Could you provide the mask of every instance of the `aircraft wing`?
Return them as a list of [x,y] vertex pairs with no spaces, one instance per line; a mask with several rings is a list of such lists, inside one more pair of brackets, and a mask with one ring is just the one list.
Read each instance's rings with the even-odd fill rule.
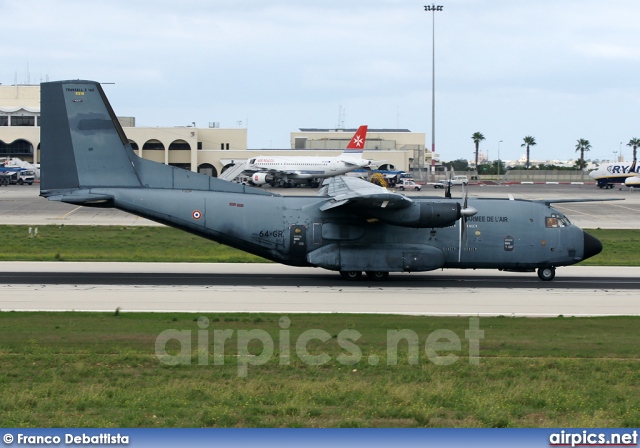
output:
[[[363,159],[351,160],[350,160],[347,158],[343,159],[341,159],[342,162],[349,166],[364,166],[361,164],[362,160]],[[368,165],[363,165],[366,166]]]
[[553,204],[566,203],[594,202],[614,201],[623,200],[625,198],[595,198],[591,199],[587,198],[583,199],[575,198],[569,198],[567,199],[546,199],[532,200],[531,202],[543,203],[547,205]]
[[404,208],[409,206],[413,201],[406,196],[388,191],[387,189],[355,177],[341,176],[327,178],[323,183],[323,186],[318,193],[318,196],[323,196],[332,198],[320,207],[320,210],[324,211],[338,207],[350,205],[354,205],[360,208],[382,208],[386,209],[395,208]]

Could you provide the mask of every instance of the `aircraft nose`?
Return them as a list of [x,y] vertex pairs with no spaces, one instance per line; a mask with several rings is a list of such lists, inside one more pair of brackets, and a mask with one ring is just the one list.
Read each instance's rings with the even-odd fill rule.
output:
[[603,247],[601,241],[589,234],[583,231],[584,245],[584,251],[583,260],[594,256],[598,254],[602,251]]

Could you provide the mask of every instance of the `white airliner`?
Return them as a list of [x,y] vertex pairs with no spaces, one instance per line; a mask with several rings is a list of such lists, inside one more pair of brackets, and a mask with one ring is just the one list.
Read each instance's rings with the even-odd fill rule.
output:
[[601,165],[595,170],[589,173],[590,177],[597,181],[597,186],[600,188],[613,188],[615,184],[623,184],[628,187],[640,187],[640,165],[636,165],[636,161],[631,162],[624,162],[606,163]]
[[342,154],[336,157],[316,156],[292,156],[288,157],[272,156],[259,156],[248,161],[247,171],[254,171],[250,180],[257,185],[269,184],[289,187],[294,185],[296,180],[304,180],[312,186],[318,186],[318,179],[326,178],[344,174],[348,172],[366,167],[371,164],[371,160],[362,159],[366,139],[367,125],[360,126]]

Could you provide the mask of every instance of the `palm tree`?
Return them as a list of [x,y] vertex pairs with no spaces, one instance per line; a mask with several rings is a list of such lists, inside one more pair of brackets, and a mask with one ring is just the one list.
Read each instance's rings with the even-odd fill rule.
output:
[[577,139],[576,151],[580,151],[580,156],[579,165],[581,170],[585,169],[584,168],[585,163],[584,158],[584,152],[590,150],[591,146],[589,141],[585,139]]
[[632,138],[627,145],[628,146],[633,148],[633,160],[635,163],[636,159],[636,150],[639,145],[640,147],[640,139],[638,138]]
[[530,146],[534,146],[537,144],[534,137],[532,136],[527,136],[523,139],[524,143],[520,145],[522,146],[520,147],[525,147],[526,145],[526,169],[529,169],[530,159]]
[[475,166],[476,172],[478,169],[478,159],[479,143],[483,140],[485,140],[485,138],[481,132],[475,132],[472,136],[472,138],[475,144]]

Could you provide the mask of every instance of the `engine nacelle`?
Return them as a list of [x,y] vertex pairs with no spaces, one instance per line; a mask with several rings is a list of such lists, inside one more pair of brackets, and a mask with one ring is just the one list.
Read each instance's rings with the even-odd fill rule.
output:
[[625,179],[625,182],[624,182],[627,187],[632,187],[637,188],[635,187],[640,187],[640,176],[632,176],[634,177],[629,177]]
[[252,175],[252,182],[257,185],[263,185],[269,183],[273,180],[273,176],[269,173],[261,173],[257,172]]
[[402,209],[394,209],[386,210],[381,208],[370,213],[375,217],[386,223],[404,227],[419,228],[438,228],[452,226],[461,216],[461,207],[459,203],[455,202],[438,203],[429,201],[431,202],[414,202],[409,207]]

